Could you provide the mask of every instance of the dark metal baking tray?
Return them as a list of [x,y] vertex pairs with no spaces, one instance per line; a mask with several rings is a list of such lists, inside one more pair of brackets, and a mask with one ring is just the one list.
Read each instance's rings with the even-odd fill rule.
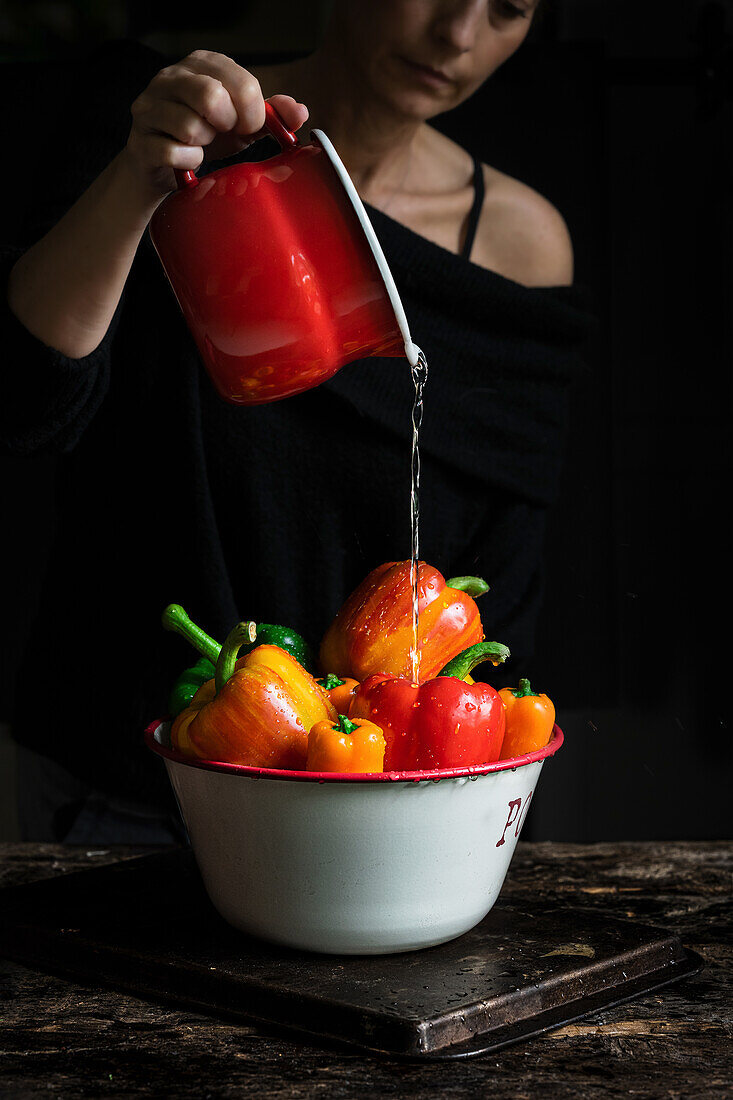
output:
[[678,938],[658,929],[578,909],[535,910],[500,902],[476,928],[450,943],[421,951],[383,956],[323,956],[274,946],[236,932],[217,915],[206,895],[190,851],[175,850],[0,891],[0,953],[30,966],[94,983],[99,982],[156,1000],[188,1006],[211,1014],[299,1031],[321,1040],[344,1042],[388,1055],[423,1059],[463,1058],[490,1052],[661,987],[702,969],[700,957],[684,949]]

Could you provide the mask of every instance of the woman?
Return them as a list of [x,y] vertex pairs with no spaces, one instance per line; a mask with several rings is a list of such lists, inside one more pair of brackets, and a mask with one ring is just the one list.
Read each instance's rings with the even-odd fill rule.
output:
[[[169,67],[145,50],[109,62],[98,93],[108,118],[127,84],[139,81],[128,140],[65,215],[32,248],[9,253],[7,338],[17,357],[3,416],[2,438],[14,452],[53,450],[66,454],[60,475],[60,526],[37,637],[22,677],[13,731],[21,746],[21,815],[26,835],[62,839],[159,839],[169,827],[166,781],[140,746],[140,728],[164,709],[167,686],[189,654],[157,626],[161,607],[174,599],[219,638],[240,617],[288,623],[317,640],[349,591],[378,562],[409,556],[409,374],[391,361],[351,365],[317,390],[274,405],[245,410],[222,404],[211,392],[144,232],[153,211],[174,185],[173,172],[243,152],[263,126],[266,97],[296,131],[308,118],[331,137],[366,203],[401,292],[415,341],[426,351],[430,366],[423,437],[422,556],[447,574],[483,573],[493,587],[482,611],[486,629],[527,659],[539,596],[542,522],[557,482],[565,388],[584,321],[573,300],[571,244],[561,215],[536,192],[473,158],[426,123],[471,95],[524,41],[534,13],[533,0],[379,0],[368,12],[355,0],[336,4],[322,46],[306,60],[248,70],[226,56],[200,51]],[[39,640],[51,645],[38,683]]]

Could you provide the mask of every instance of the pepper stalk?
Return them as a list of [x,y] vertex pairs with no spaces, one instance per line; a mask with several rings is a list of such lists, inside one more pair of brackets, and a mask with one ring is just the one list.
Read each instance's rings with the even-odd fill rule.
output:
[[165,629],[178,634],[186,640],[200,653],[215,665],[218,659],[221,648],[220,644],[211,637],[191,620],[183,608],[177,604],[170,604],[164,610],[161,617],[162,624]]
[[257,635],[256,623],[251,621],[237,623],[227,636],[222,646],[215,667],[215,693],[218,694],[235,671],[238,654],[243,645],[254,642]]
[[446,580],[446,587],[453,588],[464,592],[468,595],[475,599],[489,591],[490,587],[483,578],[472,576],[460,576]]
[[495,667],[505,662],[510,656],[510,651],[508,647],[495,641],[478,643],[468,648],[448,662],[437,675],[441,677],[446,676],[454,677],[462,680],[471,673],[476,666],[487,661],[491,662]]
[[332,727],[333,729],[345,734],[350,735],[358,728],[358,725],[352,721],[345,715],[339,713],[338,718],[338,723]]
[[529,678],[520,678],[518,688],[512,688],[508,689],[515,698],[521,698],[529,696],[534,696],[538,698],[539,694],[531,689]]

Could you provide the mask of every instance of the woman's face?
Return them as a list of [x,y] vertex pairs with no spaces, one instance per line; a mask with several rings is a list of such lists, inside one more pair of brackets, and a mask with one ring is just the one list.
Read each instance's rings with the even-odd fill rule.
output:
[[456,106],[468,97],[518,49],[529,30],[538,0],[369,0],[336,0],[332,21],[333,38],[347,55],[345,59],[373,94],[405,116],[426,119]]

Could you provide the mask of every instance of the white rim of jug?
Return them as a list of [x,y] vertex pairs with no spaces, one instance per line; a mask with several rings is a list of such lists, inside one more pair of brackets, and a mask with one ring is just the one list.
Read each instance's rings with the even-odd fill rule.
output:
[[329,138],[320,129],[313,129],[310,136],[322,147],[334,168],[351,202],[371,249],[386,288],[404,344],[406,357],[411,367],[416,366],[421,351],[412,341],[405,312],[391,272],[378,239],[359,195],[339,156]]

